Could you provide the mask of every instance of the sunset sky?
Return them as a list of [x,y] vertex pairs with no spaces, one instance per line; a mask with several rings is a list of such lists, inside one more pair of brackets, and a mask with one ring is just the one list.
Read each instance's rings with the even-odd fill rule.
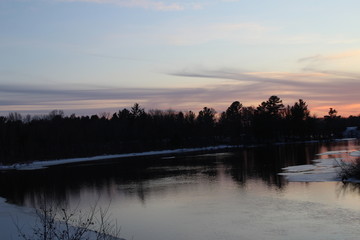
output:
[[205,106],[214,108],[219,112],[223,111],[234,101],[239,101],[246,106],[257,106],[272,95],[278,95],[285,104],[291,105],[301,97],[308,103],[311,113],[321,117],[327,113],[330,107],[335,108],[340,116],[360,115],[360,0],[303,0],[299,1],[283,0],[119,0],[0,0],[0,115],[6,115],[10,112],[37,114],[47,113],[54,109],[62,109],[67,114],[88,115],[103,112],[111,112],[130,107],[136,102],[147,109],[199,110]]

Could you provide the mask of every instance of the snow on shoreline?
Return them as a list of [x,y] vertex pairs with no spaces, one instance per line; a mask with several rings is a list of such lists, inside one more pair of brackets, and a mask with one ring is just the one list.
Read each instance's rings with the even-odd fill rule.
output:
[[4,165],[0,165],[0,171],[11,170],[36,170],[46,168],[52,166],[65,164],[85,162],[93,161],[104,160],[119,158],[124,158],[133,157],[146,156],[161,155],[172,154],[187,153],[201,151],[209,151],[236,148],[242,147],[242,145],[221,145],[217,146],[214,146],[198,148],[186,148],[170,150],[165,150],[153,151],[134,153],[116,154],[110,155],[103,155],[91,157],[75,158],[64,159],[43,161],[36,161],[29,163],[8,165],[8,166]]
[[17,225],[25,233],[30,233],[32,229],[31,228],[33,224],[36,220],[36,216],[33,209],[10,204],[5,202],[7,201],[3,198],[0,198],[0,239],[11,239],[15,240],[20,239],[24,239],[18,236]]

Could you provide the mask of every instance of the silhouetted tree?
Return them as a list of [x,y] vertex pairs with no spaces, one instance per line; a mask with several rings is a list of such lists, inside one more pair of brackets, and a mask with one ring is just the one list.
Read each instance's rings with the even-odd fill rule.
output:
[[267,114],[275,117],[279,117],[280,116],[280,112],[284,107],[283,103],[282,105],[282,101],[279,97],[275,96],[271,96],[266,102],[262,102],[261,105],[259,105],[257,109],[260,114]]
[[132,116],[131,112],[127,109],[126,108],[124,109],[120,111],[119,110],[118,117],[118,118],[123,120],[126,119],[130,119]]
[[65,117],[63,110],[55,110],[46,115],[22,117],[20,113],[11,113],[6,117],[0,117],[0,163],[11,163],[23,161],[86,156],[184,147],[191,147],[222,143],[271,143],[275,141],[291,141],[301,139],[329,139],[335,137],[340,137],[346,126],[360,126],[360,116],[345,118],[337,115],[337,111],[331,107],[328,115],[323,118],[311,117],[306,102],[300,99],[291,106],[284,107],[281,99],[276,96],[272,96],[257,107],[245,107],[238,101],[234,101],[221,115],[218,122],[214,108],[204,107],[196,116],[193,111],[179,112],[172,110],[151,110],[147,112],[136,102],[129,110],[125,108],[111,115],[106,113],[106,117],[96,115],[79,117],[74,114]]
[[262,139],[262,138],[266,141],[282,140],[280,139],[283,135],[282,120],[284,110],[284,106],[281,99],[276,96],[271,96],[268,100],[261,103],[257,108],[254,117],[253,131],[258,139]]
[[48,119],[51,120],[56,119],[60,119],[64,117],[64,113],[63,110],[52,110],[48,115]]
[[196,116],[194,112],[190,111],[189,111],[187,112],[186,112],[185,116],[185,120],[188,125],[194,125]]
[[308,105],[302,99],[298,99],[300,100],[294,104],[291,108],[290,110],[291,112],[291,118],[294,120],[302,121],[303,120],[307,120],[310,115],[310,111],[308,109]]
[[310,111],[308,110],[308,106],[304,100],[300,99],[299,99],[297,103],[296,101],[292,107],[288,106],[287,109],[286,114],[286,118],[288,121],[286,125],[284,126],[288,127],[287,132],[288,130],[288,137],[293,138],[299,138],[303,139],[308,138],[310,126],[309,127],[310,121],[309,122],[310,115]]
[[207,137],[205,138],[207,139],[203,138],[202,141],[211,142],[210,135],[211,137],[214,133],[215,121],[215,117],[216,111],[212,108],[204,107],[203,110],[199,111],[198,115],[196,119],[196,122],[199,129],[199,135],[202,137]]
[[20,113],[14,112],[12,112],[8,114],[7,121],[11,122],[22,121],[22,115]]
[[327,138],[340,137],[340,134],[345,130],[345,126],[341,118],[341,116],[337,115],[337,110],[333,108],[330,108],[328,114],[329,115],[324,116],[325,124],[325,134]]
[[327,116],[325,116],[325,118],[329,118],[333,119],[335,118],[339,118],[342,116],[337,116],[337,110],[333,108],[329,108],[329,111]]
[[235,101],[228,107],[225,113],[226,120],[232,122],[240,122],[241,118],[241,111],[242,105],[239,101]]
[[224,134],[231,137],[231,141],[233,142],[237,142],[240,140],[242,128],[242,105],[239,101],[235,101],[228,107],[226,111],[221,114],[220,123],[222,125],[223,133]]
[[213,127],[215,123],[215,117],[216,111],[212,108],[204,107],[203,110],[199,111],[199,113],[197,117],[197,122],[201,125],[208,127]]
[[133,107],[131,109],[130,113],[133,118],[137,119],[143,117],[144,117],[145,113],[144,109],[140,107],[141,106],[137,103],[135,103]]

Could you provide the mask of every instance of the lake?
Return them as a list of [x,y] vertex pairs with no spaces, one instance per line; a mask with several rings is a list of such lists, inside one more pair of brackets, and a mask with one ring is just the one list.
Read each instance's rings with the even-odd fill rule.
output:
[[95,205],[102,208],[109,208],[110,218],[116,220],[121,227],[121,236],[129,240],[186,240],[191,239],[202,240],[217,239],[221,240],[298,239],[326,240],[337,239],[359,239],[360,231],[360,187],[355,184],[344,184],[340,182],[289,182],[282,176],[278,175],[284,167],[296,165],[311,164],[311,160],[319,158],[318,153],[339,150],[360,150],[359,141],[340,141],[329,143],[282,144],[270,146],[252,147],[221,152],[204,152],[183,155],[153,156],[80,163],[51,167],[47,169],[28,171],[13,171],[5,172],[0,175],[0,196],[13,204],[30,207],[38,207],[43,196],[48,202],[55,202],[70,209],[81,209],[85,211]]

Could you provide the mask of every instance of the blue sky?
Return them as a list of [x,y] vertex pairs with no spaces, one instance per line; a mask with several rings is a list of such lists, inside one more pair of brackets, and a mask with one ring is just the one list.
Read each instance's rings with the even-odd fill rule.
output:
[[219,112],[223,111],[234,101],[239,101],[248,106],[256,106],[273,95],[279,96],[285,103],[291,105],[300,98],[305,100],[313,113],[322,116],[328,112],[329,107],[336,108],[342,116],[360,115],[360,69],[360,33],[358,25],[360,21],[360,2],[356,0],[304,0],[300,1],[282,0],[171,0],[167,1],[143,0],[0,0],[0,114],[5,115],[9,112],[37,114],[47,113],[54,109],[62,109],[67,114],[96,114],[102,112],[114,112],[137,102],[147,109],[199,110],[204,107],[213,107]]

